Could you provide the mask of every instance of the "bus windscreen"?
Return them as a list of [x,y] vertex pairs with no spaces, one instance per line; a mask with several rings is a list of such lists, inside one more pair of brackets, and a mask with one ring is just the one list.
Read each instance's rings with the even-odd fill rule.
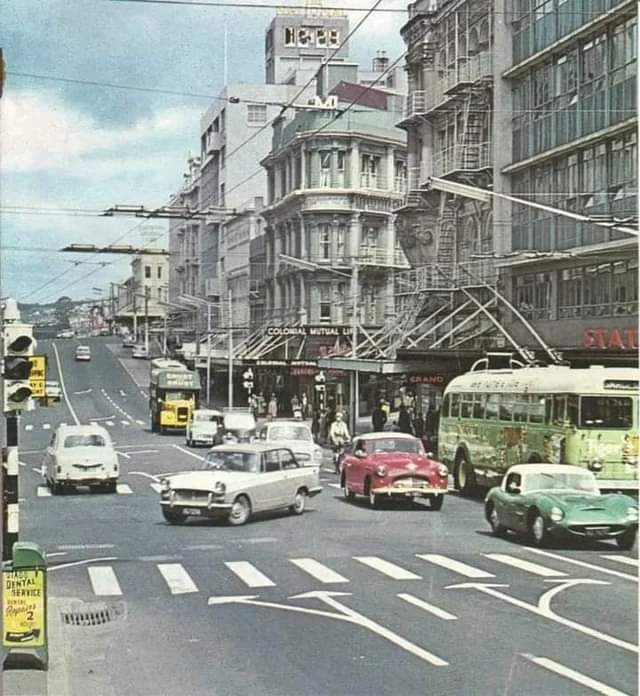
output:
[[582,396],[581,400],[580,417],[580,427],[588,429],[602,428],[623,429],[632,428],[633,404],[631,397],[623,397]]

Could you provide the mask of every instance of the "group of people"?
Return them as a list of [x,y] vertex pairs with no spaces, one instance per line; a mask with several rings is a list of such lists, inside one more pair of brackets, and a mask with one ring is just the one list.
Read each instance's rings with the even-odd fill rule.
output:
[[[394,424],[395,428],[399,431],[420,438],[428,451],[433,449],[437,437],[439,413],[433,406],[429,406],[425,415],[414,406],[401,403],[398,410],[398,417]],[[388,402],[382,399],[372,411],[372,431],[384,431],[390,416],[390,408]]]
[[[276,395],[273,391],[268,401],[265,398],[263,392],[251,395],[250,402],[250,407],[256,418],[267,418],[271,420],[276,419],[279,415],[283,415],[281,406]],[[291,399],[290,404],[292,416],[297,419],[304,420],[310,416],[310,406],[307,395],[303,394],[300,398],[295,394]]]

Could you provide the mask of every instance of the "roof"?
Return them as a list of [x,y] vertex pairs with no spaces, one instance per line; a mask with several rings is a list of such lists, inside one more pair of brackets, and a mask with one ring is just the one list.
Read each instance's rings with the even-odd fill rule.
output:
[[78,425],[60,424],[56,429],[62,434],[90,434],[95,433],[98,431],[102,434],[109,435],[108,431],[103,427],[99,425],[95,425],[91,424],[87,425]]
[[371,440],[380,439],[386,439],[391,438],[396,439],[417,440],[414,436],[406,433],[389,431],[383,431],[379,432],[375,432],[362,434],[357,436],[357,439]]
[[267,427],[272,426],[304,426],[310,429],[310,424],[305,421],[293,419],[281,419],[283,420],[276,419],[265,424]]
[[262,453],[267,451],[271,451],[275,449],[288,449],[288,448],[275,444],[268,444],[260,442],[254,443],[246,443],[223,445],[218,445],[210,448],[209,452],[235,452],[244,454],[257,453]]
[[532,463],[528,464],[520,464],[512,466],[507,473],[555,473],[559,472],[564,473],[592,473],[583,467],[571,465],[563,464],[537,463]]

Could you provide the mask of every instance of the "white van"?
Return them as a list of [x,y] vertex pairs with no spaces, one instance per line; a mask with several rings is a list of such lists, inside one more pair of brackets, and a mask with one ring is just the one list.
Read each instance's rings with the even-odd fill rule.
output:
[[91,361],[91,350],[89,346],[85,345],[80,345],[76,347],[75,356],[75,361]]

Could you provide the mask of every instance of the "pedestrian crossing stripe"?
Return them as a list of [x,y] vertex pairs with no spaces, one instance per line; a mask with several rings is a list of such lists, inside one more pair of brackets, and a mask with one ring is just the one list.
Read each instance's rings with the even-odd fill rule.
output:
[[181,564],[175,563],[171,564],[158,564],[158,569],[164,578],[169,588],[171,594],[180,594],[195,593],[199,591],[197,587],[187,572]]

